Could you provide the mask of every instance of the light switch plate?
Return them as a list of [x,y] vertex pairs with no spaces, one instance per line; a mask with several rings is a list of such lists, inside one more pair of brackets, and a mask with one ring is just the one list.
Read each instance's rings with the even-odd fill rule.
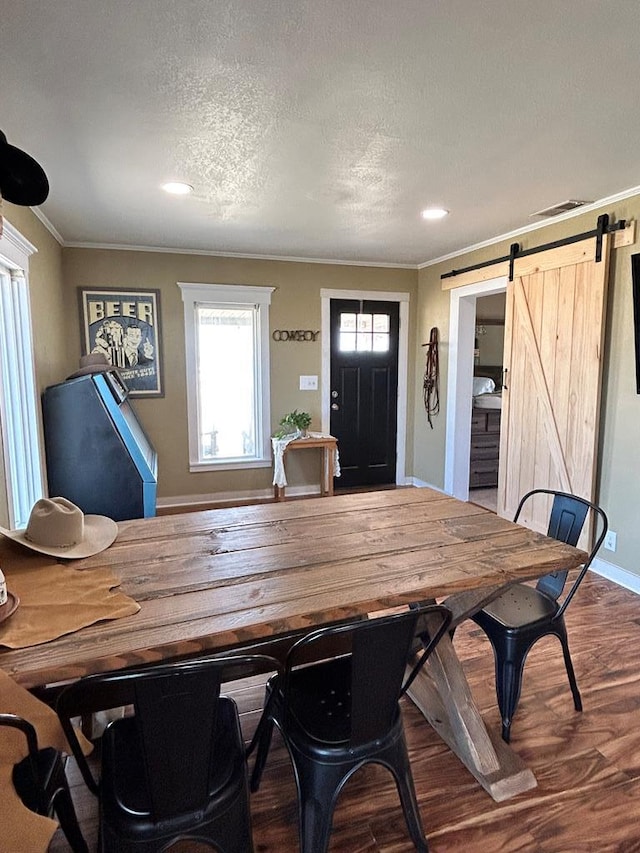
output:
[[318,390],[318,375],[300,375],[299,386],[300,390]]

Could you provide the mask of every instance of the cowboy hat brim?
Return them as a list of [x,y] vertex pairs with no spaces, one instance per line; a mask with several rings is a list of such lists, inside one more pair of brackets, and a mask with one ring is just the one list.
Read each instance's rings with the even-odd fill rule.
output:
[[32,542],[25,537],[26,530],[10,530],[0,527],[0,533],[6,537],[36,552],[52,556],[68,559],[78,559],[88,557],[107,549],[115,540],[118,532],[117,524],[111,519],[105,516],[95,515],[84,515],[84,541],[68,547],[44,546]]
[[24,151],[8,143],[4,134],[0,130],[0,194],[5,200],[17,205],[26,206],[36,206],[42,204],[49,195],[49,184],[46,174],[37,161]]

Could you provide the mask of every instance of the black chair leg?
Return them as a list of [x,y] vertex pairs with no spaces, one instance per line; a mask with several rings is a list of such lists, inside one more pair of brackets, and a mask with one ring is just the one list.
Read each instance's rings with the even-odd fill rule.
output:
[[[502,738],[505,742],[510,743],[510,729],[520,698],[525,661],[530,649],[530,643],[517,642],[511,638],[495,638],[489,637],[493,646],[496,665],[496,692],[502,720]],[[566,670],[573,697],[575,710],[582,711],[582,703],[569,650],[567,634],[564,625],[556,625],[553,633],[561,642]]]
[[579,691],[572,662],[570,655],[566,630],[558,634],[562,646],[564,661],[574,701],[574,709],[579,712],[583,710],[580,692]]
[[333,816],[337,794],[343,783],[345,772],[344,766],[324,764],[308,760],[303,756],[292,756],[296,765],[296,776],[298,784],[300,827],[300,853],[326,853],[329,847]]
[[[225,853],[254,853],[254,848],[251,827],[251,821],[248,786],[246,786],[243,796],[239,797],[229,810],[214,821],[215,829],[212,833],[207,832],[205,845],[208,849],[211,843],[212,836],[220,846],[213,846],[214,852],[219,849]],[[184,838],[191,838],[196,841],[195,848],[200,848],[200,841],[203,841],[202,830],[197,830],[196,832],[187,834]],[[188,841],[184,849],[191,849]],[[173,843],[169,849],[173,848]]]
[[59,787],[53,799],[53,807],[61,828],[70,845],[71,849],[76,853],[88,853],[88,847],[80,829],[75,810],[68,785],[65,778],[64,784]]
[[510,743],[510,730],[513,718],[518,705],[521,691],[523,671],[528,649],[513,643],[506,643],[500,648],[494,649],[496,660],[496,688],[497,698],[502,720],[502,738],[506,743]]
[[428,847],[418,807],[414,783],[405,743],[398,743],[394,749],[392,772],[395,778],[409,834],[416,848],[419,853],[428,853]]
[[[294,749],[290,753],[295,769],[298,791],[301,853],[326,853],[329,847],[333,816],[338,795],[353,768],[340,764],[327,764],[309,759]],[[409,760],[403,733],[397,741],[376,756],[377,761],[392,773],[396,784],[409,834],[418,853],[429,853],[419,809]]]
[[272,719],[266,719],[261,721],[262,730],[257,737],[257,749],[255,762],[250,781],[250,789],[253,794],[258,791],[270,748],[274,725]]

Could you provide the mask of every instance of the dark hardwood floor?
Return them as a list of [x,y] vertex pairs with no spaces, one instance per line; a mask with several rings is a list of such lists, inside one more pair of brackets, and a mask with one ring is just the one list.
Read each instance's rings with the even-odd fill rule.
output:
[[[634,594],[590,573],[567,613],[571,649],[585,711],[575,713],[558,642],[553,637],[541,641],[530,654],[525,673],[522,699],[512,729],[512,746],[537,775],[538,788],[506,802],[495,804],[442,742],[408,700],[403,700],[404,716],[418,798],[431,853],[458,851],[501,853],[579,853],[593,850],[599,853],[640,851],[640,599]],[[384,769],[372,765],[357,773],[341,794],[335,814],[331,853],[409,853],[414,849],[408,838],[394,785]],[[260,791],[251,797],[256,853],[295,853],[298,849],[295,787],[288,759],[281,742],[275,742]],[[494,690],[492,653],[487,640],[471,622],[456,632],[456,644],[479,706],[490,728],[500,730]],[[91,848],[95,850],[97,810],[94,799],[82,786],[74,767],[69,770],[81,824]],[[262,698],[261,686],[251,682],[235,689],[247,738],[253,730]],[[49,848],[56,853],[69,850],[59,830]],[[183,844],[174,850],[193,851],[205,848]]]

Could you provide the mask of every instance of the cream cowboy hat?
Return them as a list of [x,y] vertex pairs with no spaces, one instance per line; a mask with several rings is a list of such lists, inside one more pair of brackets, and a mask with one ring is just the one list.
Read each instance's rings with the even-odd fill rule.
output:
[[62,558],[73,559],[88,557],[106,549],[112,544],[118,533],[117,525],[112,519],[98,515],[84,515],[78,506],[62,497],[40,499],[33,505],[26,530],[10,530],[0,527],[1,534],[37,552]]

